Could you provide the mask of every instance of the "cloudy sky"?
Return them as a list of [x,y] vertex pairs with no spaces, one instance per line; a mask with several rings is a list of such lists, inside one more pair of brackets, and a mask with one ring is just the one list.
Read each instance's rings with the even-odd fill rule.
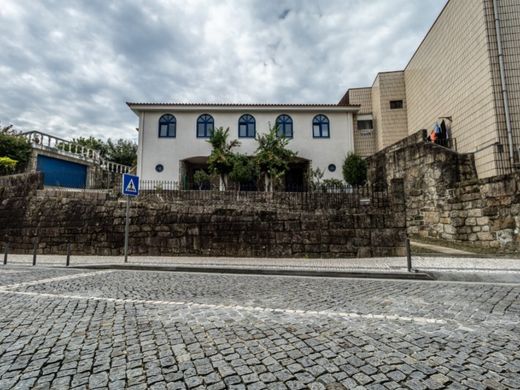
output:
[[135,138],[136,117],[126,106],[125,101],[154,102],[211,102],[336,103],[349,87],[370,86],[377,72],[403,68],[447,0],[118,0],[0,0],[0,125],[13,124],[20,130],[38,129],[67,138],[92,135],[104,138]]

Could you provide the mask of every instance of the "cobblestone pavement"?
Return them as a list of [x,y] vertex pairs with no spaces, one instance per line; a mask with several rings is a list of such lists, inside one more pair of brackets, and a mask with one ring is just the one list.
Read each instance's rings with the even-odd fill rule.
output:
[[391,389],[397,388],[428,389],[452,388],[497,389],[520,388],[520,285],[506,285],[376,280],[201,274],[137,271],[103,271],[16,267],[0,267],[0,389],[20,388],[61,389],[129,388],[134,389],[342,389],[346,388]]

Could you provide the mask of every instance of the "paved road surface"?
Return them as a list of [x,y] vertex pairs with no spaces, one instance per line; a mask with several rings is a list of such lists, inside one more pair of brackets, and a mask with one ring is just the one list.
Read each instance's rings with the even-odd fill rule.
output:
[[188,389],[339,389],[350,388],[389,389],[400,388],[423,389],[459,388],[492,389],[520,388],[520,285],[508,285],[258,276],[129,271],[103,271],[18,267],[0,267],[0,389],[20,388],[59,389],[75,388]]

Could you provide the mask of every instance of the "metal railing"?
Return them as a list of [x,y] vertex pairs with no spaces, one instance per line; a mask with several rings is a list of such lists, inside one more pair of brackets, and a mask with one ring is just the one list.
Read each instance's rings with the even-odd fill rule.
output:
[[62,138],[58,137],[38,131],[31,131],[20,134],[20,135],[28,140],[34,148],[52,151],[64,155],[82,159],[99,165],[101,168],[110,172],[119,173],[128,173],[132,167],[110,161],[102,157],[98,151]]
[[367,206],[384,207],[389,205],[389,199],[388,190],[379,186],[369,185],[354,187],[349,186],[329,185],[294,187],[272,192],[244,190],[232,190],[220,191],[215,188],[196,190],[184,188],[182,183],[171,181],[143,180],[140,184],[140,198],[149,200],[179,202],[189,201],[195,204],[235,203],[240,202],[255,204],[278,204],[290,209],[337,209]]

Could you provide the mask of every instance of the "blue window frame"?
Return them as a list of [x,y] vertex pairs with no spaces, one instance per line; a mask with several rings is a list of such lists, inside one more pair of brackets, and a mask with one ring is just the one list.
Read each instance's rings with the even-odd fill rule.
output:
[[164,138],[172,138],[176,137],[176,117],[171,114],[165,114],[160,117],[159,122],[159,126],[158,133],[159,137]]
[[238,125],[239,131],[239,137],[242,138],[255,138],[256,134],[256,123],[255,119],[252,115],[248,114],[243,114],[239,119]]
[[315,116],[313,120],[313,138],[330,138],[330,130],[329,119],[324,115],[320,114],[320,115]]
[[214,120],[212,116],[208,114],[202,114],[204,115],[200,115],[197,121],[197,137],[200,138],[209,138],[212,134],[214,130]]
[[289,115],[283,114],[277,117],[276,121],[277,133],[278,137],[293,138],[293,121],[292,119]]

